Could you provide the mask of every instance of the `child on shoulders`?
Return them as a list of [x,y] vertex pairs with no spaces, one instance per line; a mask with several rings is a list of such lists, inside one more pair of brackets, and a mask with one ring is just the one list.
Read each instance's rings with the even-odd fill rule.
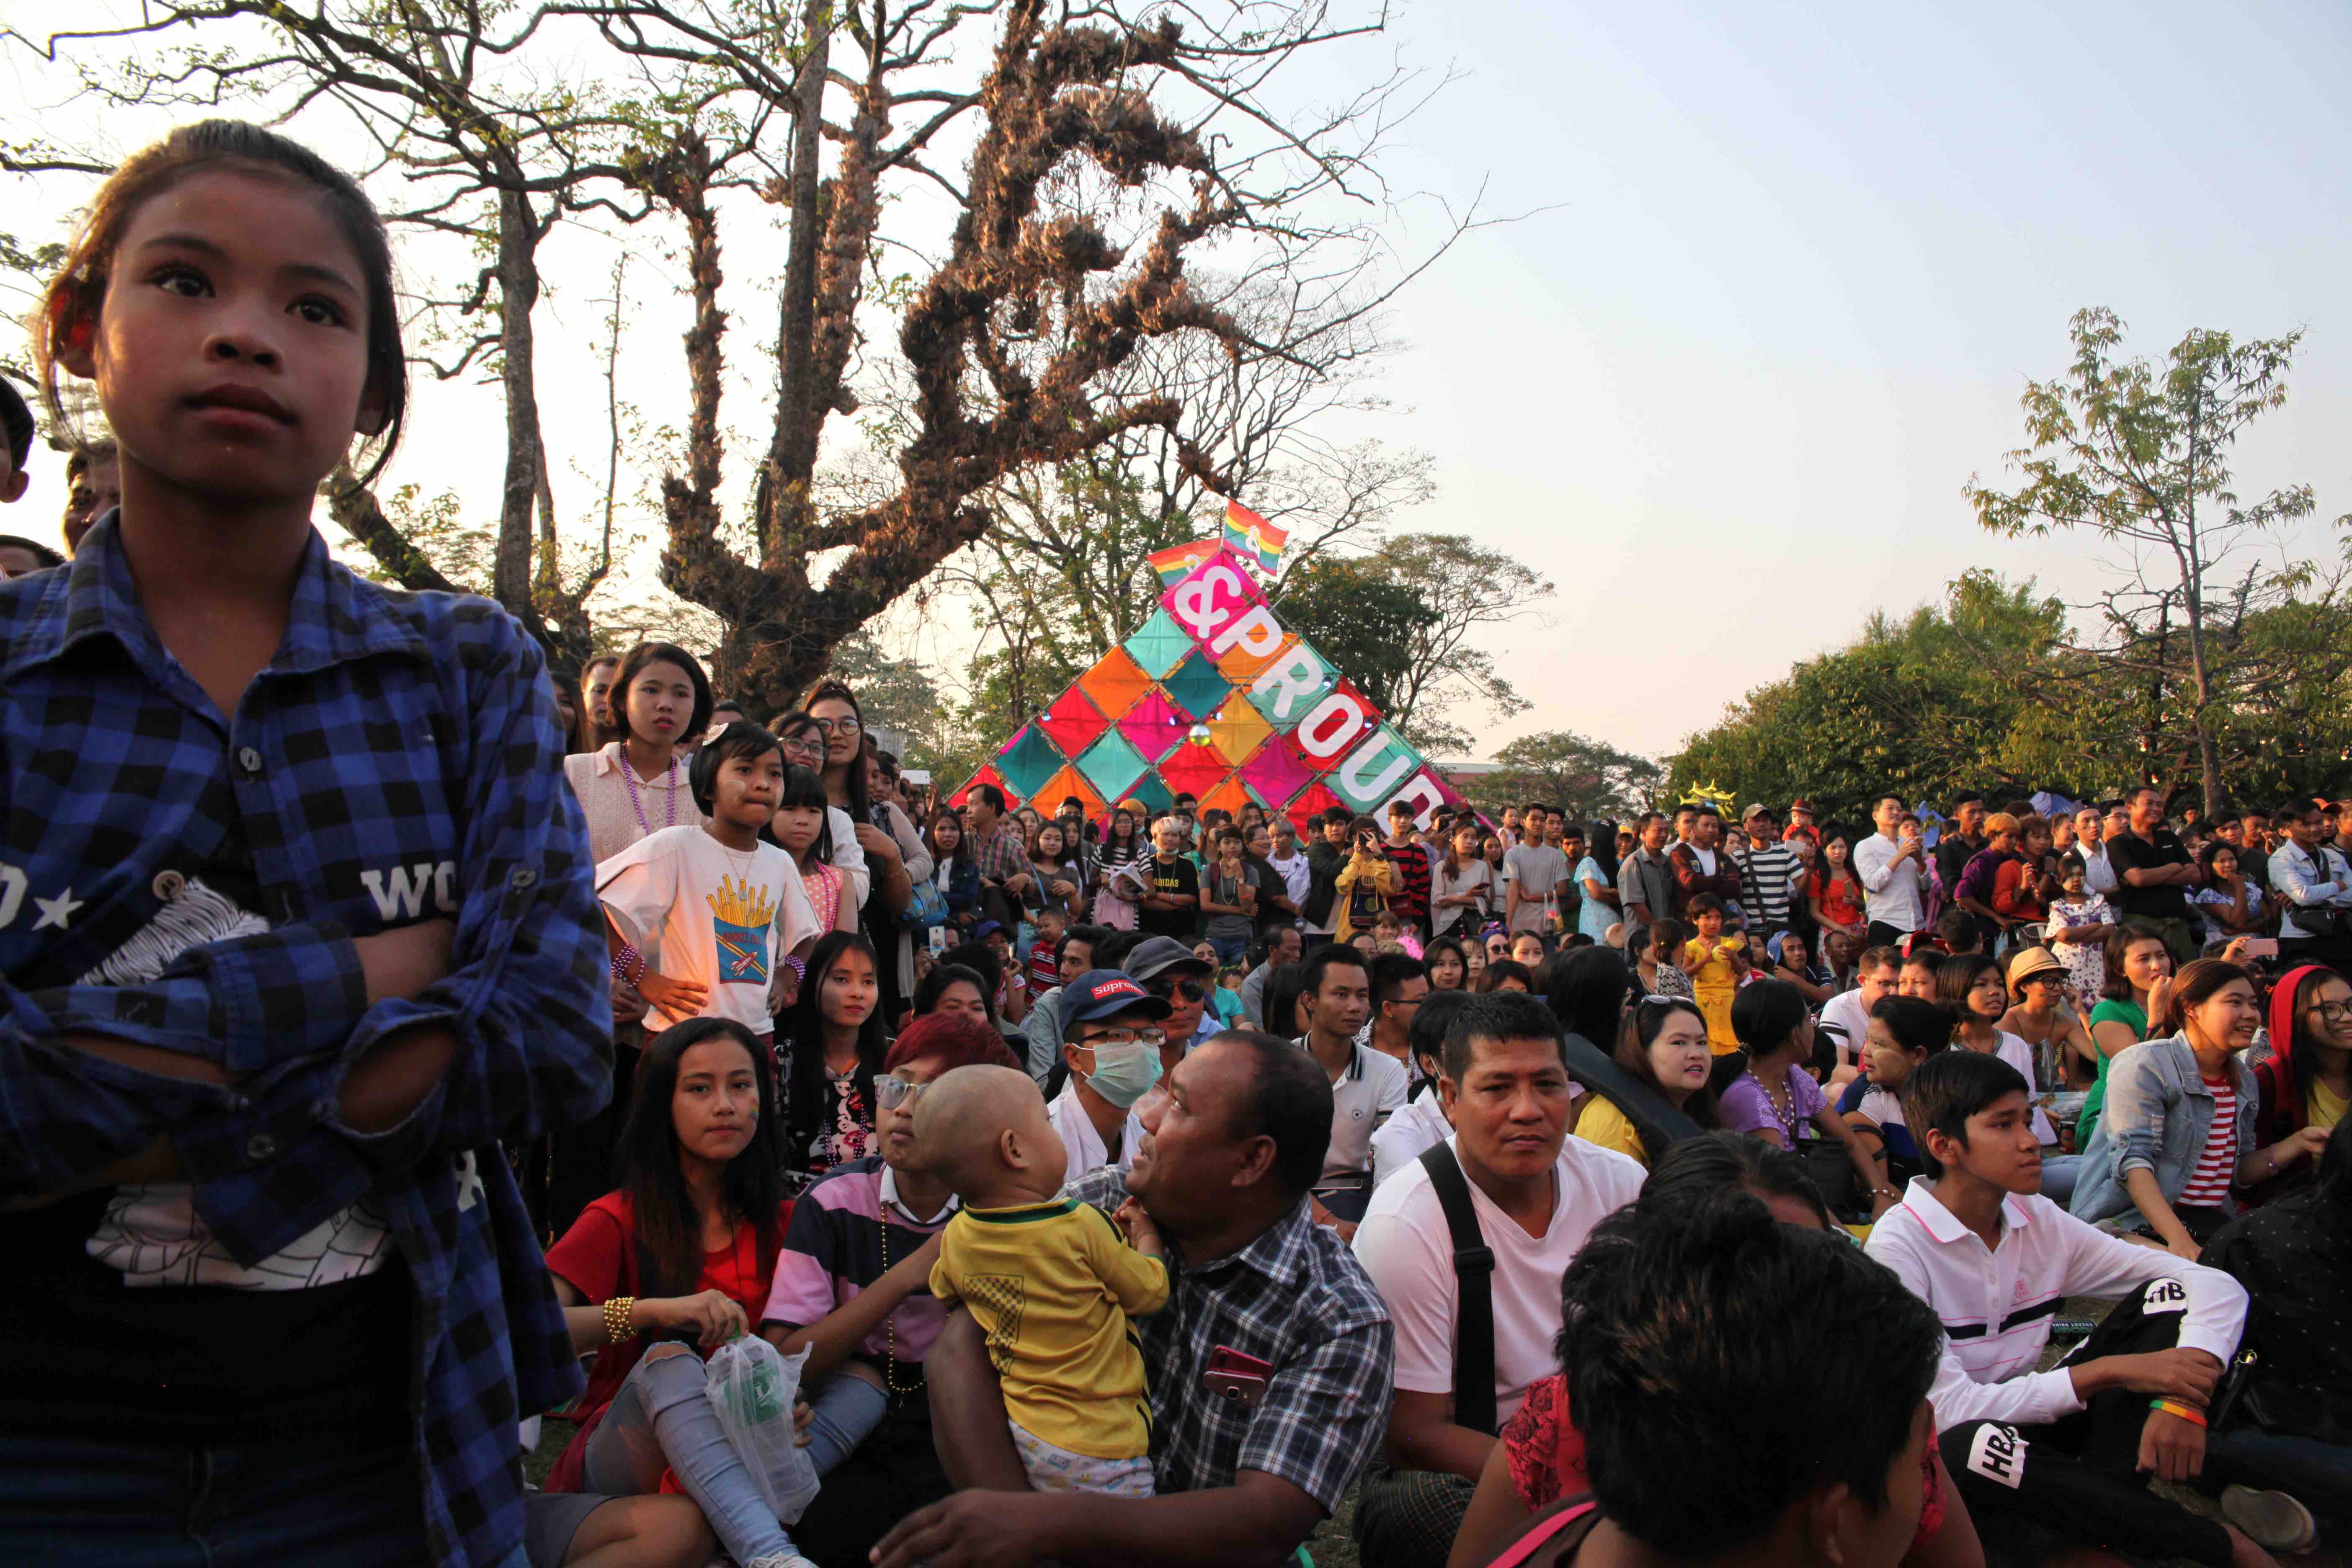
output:
[[916,1143],[925,1162],[961,1199],[963,1206],[943,1233],[929,1288],[941,1303],[965,1302],[984,1331],[1013,1436],[1033,1486],[1042,1490],[1097,1492],[1138,1499],[1153,1495],[1149,1403],[1142,1360],[1127,1319],[1159,1311],[1168,1300],[1171,1282],[1157,1228],[1132,1200],[1120,1207],[1117,1226],[1090,1205],[1062,1195],[1067,1157],[1035,1082],[1013,1068],[967,1066],[929,1084],[916,1111]]

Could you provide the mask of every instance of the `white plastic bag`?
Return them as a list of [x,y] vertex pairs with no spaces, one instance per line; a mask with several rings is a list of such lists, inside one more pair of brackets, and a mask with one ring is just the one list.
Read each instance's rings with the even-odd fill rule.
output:
[[744,1334],[726,1343],[708,1359],[706,1391],[722,1429],[781,1523],[796,1523],[819,1490],[820,1480],[808,1452],[796,1443],[793,1414],[808,1348],[787,1359],[761,1337]]

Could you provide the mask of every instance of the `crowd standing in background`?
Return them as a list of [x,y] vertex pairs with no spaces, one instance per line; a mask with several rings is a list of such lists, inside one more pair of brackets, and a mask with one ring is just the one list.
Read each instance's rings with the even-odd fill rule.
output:
[[[0,1228],[16,1263],[0,1336],[0,1542],[30,1562],[840,1565],[1286,1563],[1349,1500],[1366,1564],[2073,1563],[2185,1555],[2219,1568],[2346,1540],[2352,1433],[2352,805],[2305,798],[2207,819],[2138,784],[2103,803],[1875,800],[1867,823],[1820,822],[1805,800],[1579,823],[1554,806],[1239,811],[920,792],[838,680],[760,723],[680,645],[645,641],[557,682],[522,629],[480,600],[383,590],[334,563],[310,521],[319,482],[355,448],[380,466],[406,413],[405,364],[383,226],[351,180],[274,132],[209,121],[133,155],[104,184],[35,321],[51,418],[61,376],[89,382],[114,438],[75,447],[65,550],[0,538],[9,841],[0,918]],[[755,1344],[796,1361],[791,1429],[819,1489],[787,1519],[707,1391]],[[0,503],[21,495],[37,421],[2,381]]]

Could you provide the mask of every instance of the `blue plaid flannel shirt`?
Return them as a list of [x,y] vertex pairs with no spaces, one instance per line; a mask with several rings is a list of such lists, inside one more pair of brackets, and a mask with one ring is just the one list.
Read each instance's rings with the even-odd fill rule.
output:
[[[252,1264],[364,1195],[383,1205],[415,1285],[410,1392],[427,1535],[441,1565],[523,1563],[519,1417],[571,1397],[582,1384],[537,1240],[496,1142],[529,1140],[591,1115],[610,1097],[611,1027],[604,942],[582,815],[560,772],[561,740],[541,652],[512,619],[485,600],[383,589],[333,563],[315,532],[302,560],[283,644],[226,722],[146,623],[110,517],[68,564],[0,585],[0,744],[6,753],[0,879],[0,1201],[59,1192],[164,1133],[172,1139],[204,1218],[236,1258]],[[164,907],[173,881],[241,826],[273,930],[187,952],[152,984],[116,987],[74,984]],[[338,1123],[337,1095],[346,1067],[389,1033],[420,1024],[450,1028],[459,1046],[445,1079],[402,1125],[370,1135]],[[451,973],[415,997],[369,1005],[352,938],[438,915],[456,920]],[[204,1057],[240,1076],[226,1089],[120,1068],[64,1045],[65,1033],[92,1034]]]

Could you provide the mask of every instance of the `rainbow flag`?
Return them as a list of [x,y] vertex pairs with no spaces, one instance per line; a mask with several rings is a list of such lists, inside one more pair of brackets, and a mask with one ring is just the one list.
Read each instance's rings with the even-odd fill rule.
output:
[[1148,555],[1147,560],[1164,587],[1171,586],[1215,553],[1220,547],[1216,541],[1202,540],[1168,548]]
[[1254,559],[1269,575],[1277,570],[1287,539],[1287,532],[1236,501],[1229,500],[1223,532],[1224,542],[1248,559]]

